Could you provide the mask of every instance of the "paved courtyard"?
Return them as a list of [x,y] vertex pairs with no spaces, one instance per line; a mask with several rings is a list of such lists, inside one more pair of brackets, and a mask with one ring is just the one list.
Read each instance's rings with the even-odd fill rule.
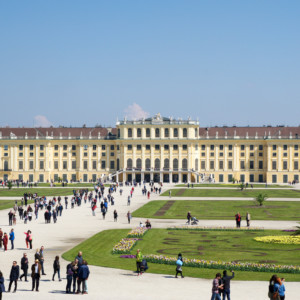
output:
[[[105,222],[98,208],[96,217],[92,216],[89,204],[63,211],[63,217],[58,219],[56,224],[45,224],[43,215],[27,224],[17,221],[15,228],[16,239],[14,251],[0,252],[0,268],[7,280],[13,260],[20,262],[23,252],[28,252],[30,266],[32,264],[35,250],[41,246],[45,245],[45,271],[47,275],[42,277],[40,284],[40,292],[31,292],[31,282],[18,281],[18,289],[16,294],[4,294],[3,299],[61,299],[66,296],[70,299],[81,297],[92,299],[180,299],[211,299],[211,286],[212,280],[190,278],[176,279],[172,276],[147,273],[139,277],[131,271],[98,267],[90,266],[91,275],[88,281],[89,295],[65,295],[66,280],[64,279],[67,262],[61,259],[61,274],[63,278],[63,282],[52,281],[53,267],[53,260],[56,255],[60,255],[69,249],[98,232],[103,230],[117,228],[132,228],[137,227],[141,219],[133,219],[129,227],[127,221],[126,214],[129,209],[127,203],[127,197],[130,189],[125,187],[122,198],[119,193],[114,194],[116,202],[115,207],[109,207]],[[256,300],[267,299],[268,282],[258,282],[232,281],[231,291],[232,299],[250,300],[255,296]],[[252,221],[252,226],[262,226],[269,229],[291,229],[298,223],[289,221]],[[141,188],[137,186],[129,210],[133,211],[149,201],[141,194]],[[287,299],[299,299],[299,282],[286,282]],[[155,228],[183,224],[185,220],[163,220],[153,219],[151,225]],[[200,220],[200,225],[235,226],[235,221]],[[0,214],[0,226],[4,232],[9,232],[8,219],[8,210],[2,210]],[[25,244],[25,233],[29,228],[33,233],[33,250],[27,250]],[[113,209],[117,209],[119,216],[117,224],[113,220]],[[151,194],[151,200],[158,199],[158,195]],[[135,270],[135,260],[131,269]],[[5,284],[8,289],[8,280]]]

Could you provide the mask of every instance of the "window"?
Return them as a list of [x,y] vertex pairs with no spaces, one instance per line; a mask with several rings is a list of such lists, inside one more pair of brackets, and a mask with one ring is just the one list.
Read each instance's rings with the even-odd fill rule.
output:
[[231,151],[232,151],[233,147],[232,145],[228,145],[228,150]]
[[151,167],[151,163],[150,159],[146,159],[145,164],[146,169],[150,169]]
[[34,169],[34,161],[29,161],[29,169],[32,170]]
[[23,151],[23,145],[19,145],[19,151]]
[[254,145],[250,145],[250,151],[253,151],[254,149]]
[[197,157],[195,160],[195,170],[198,171],[199,167],[199,161]]
[[141,148],[141,145],[137,145],[137,150],[141,150],[142,146]]
[[245,169],[245,161],[240,161],[240,169]]
[[141,138],[142,136],[142,132],[140,128],[138,128],[137,131],[137,137]]
[[76,152],[72,152],[72,155],[73,157],[76,156]]
[[230,157],[234,156],[233,155],[232,152],[229,152],[228,155]]
[[167,150],[165,151],[169,150],[169,145],[164,145],[164,150]]
[[146,137],[148,137],[149,139],[150,135],[150,129],[148,127],[146,130]]
[[259,145],[259,151],[262,151],[263,149],[263,145]]
[[272,157],[276,157],[277,155],[276,151],[275,153],[274,151],[272,154]]
[[212,157],[214,157],[214,152],[211,152],[210,155]]
[[203,171],[206,167],[205,166],[205,160],[201,160],[201,168]]
[[132,138],[132,129],[130,127],[128,130],[128,137],[131,138]]
[[40,165],[39,169],[42,170],[44,169],[44,161],[41,160],[39,163],[40,163]]
[[298,161],[294,161],[294,170],[298,170],[299,168],[299,166]]
[[76,161],[72,161],[72,168],[73,170],[76,169]]
[[76,145],[72,145],[72,151],[75,151],[76,149]]
[[67,157],[67,152],[64,152],[63,155],[63,157]]
[[201,155],[203,158],[205,156],[205,152],[202,152]]
[[67,145],[63,145],[63,150],[66,151],[67,151]]
[[221,157],[223,157],[223,152],[220,152],[219,155]]
[[173,150],[177,151],[178,149],[178,145],[173,145]]
[[210,170],[213,170],[214,168],[214,161],[210,161]]
[[188,164],[187,159],[183,159],[182,162],[182,168],[185,170],[189,169],[188,168]]
[[183,137],[185,137],[186,139],[187,135],[187,128],[183,128]]
[[170,165],[169,167],[169,159],[164,159],[164,169],[169,169]]
[[155,169],[160,169],[160,160],[159,159],[155,159],[155,167],[154,165]]
[[224,182],[224,178],[223,174],[219,174],[219,181],[220,183]]
[[34,149],[34,145],[30,145],[29,147],[30,151],[33,151]]
[[287,145],[283,145],[283,150],[287,151],[285,150],[287,150]]
[[151,149],[150,145],[146,145],[146,150],[150,150]]
[[224,167],[224,163],[221,159],[219,162],[219,169],[223,169]]
[[8,145],[4,145],[4,151],[8,151]]
[[8,153],[4,153],[4,156],[7,157],[8,155]]
[[93,157],[96,157],[97,155],[97,153],[95,152],[93,152]]
[[165,137],[168,138],[169,136],[169,129],[167,128],[165,128]]
[[160,149],[160,145],[155,145],[155,150],[159,150]]
[[63,169],[67,169],[67,161],[63,161]]
[[174,128],[174,137],[178,137],[178,129],[176,128]]
[[263,169],[263,161],[260,160],[259,163],[259,169]]
[[44,151],[44,145],[40,145],[40,151]]
[[259,156],[262,157],[263,157],[263,153],[261,152],[259,152]]
[[198,144],[195,145],[195,149],[197,152],[198,148]]
[[182,145],[182,150],[185,150],[183,151],[187,150],[187,145]]
[[115,169],[115,161],[110,161],[110,169]]
[[105,169],[106,167],[106,162],[105,161],[101,161],[101,169]]
[[276,145],[273,145],[272,148],[273,151],[276,151],[277,147]]
[[88,161],[83,161],[83,169],[87,170],[88,168]]
[[58,161],[54,161],[54,169],[58,169]]
[[94,170],[97,169],[97,161],[93,160],[95,161],[92,161],[92,167]]
[[85,151],[88,150],[88,145],[84,145],[83,147]]
[[245,155],[245,153],[243,152],[241,152],[241,157],[244,157]]
[[23,161],[19,161],[19,170],[23,170]]
[[159,128],[156,128],[155,131],[155,137],[158,138],[160,137],[160,132]]
[[136,161],[136,168],[141,169],[142,167],[142,161],[139,157]]
[[221,150],[222,151],[224,147],[225,146],[221,145],[219,146],[219,150]]
[[173,159],[173,170],[178,170],[178,159]]
[[233,176],[232,174],[228,174],[228,182],[232,182]]
[[250,154],[250,157],[254,157],[254,153],[252,151]]
[[272,183],[277,183],[277,175],[272,175]]
[[55,152],[54,155],[56,157],[58,157],[58,152]]
[[103,150],[107,149],[106,148],[105,144],[104,146],[103,144],[101,148],[103,149],[101,150]]
[[241,151],[244,151],[245,149],[245,145],[241,145]]
[[298,151],[298,145],[294,145],[294,150],[297,151]]
[[214,145],[210,145],[210,150],[213,151],[214,151]]
[[93,145],[92,147],[94,152],[95,151],[97,150],[97,145]]
[[114,149],[114,145],[111,145],[110,148],[111,152],[112,151],[116,150]]
[[250,166],[249,167],[250,169],[254,169],[254,161],[250,161]]
[[294,153],[294,156],[297,157],[298,157],[298,153]]
[[132,167],[132,159],[128,158],[130,159],[127,159],[127,168],[131,169]]
[[276,170],[277,169],[277,165],[276,161],[272,161],[272,170]]
[[120,146],[118,144],[117,146],[117,150],[119,151],[120,150]]
[[44,153],[42,151],[40,154],[41,157],[44,157]]
[[201,145],[201,150],[204,151],[205,151],[205,145]]
[[287,151],[286,153],[285,151],[283,154],[283,157],[287,157],[288,155]]
[[288,166],[288,165],[287,161],[283,161],[283,170],[287,170]]
[[128,150],[132,150],[132,145],[128,145],[127,148]]
[[233,168],[233,162],[234,161],[230,160],[228,162],[228,169],[232,170]]
[[23,152],[20,152],[19,155],[21,157],[23,157]]

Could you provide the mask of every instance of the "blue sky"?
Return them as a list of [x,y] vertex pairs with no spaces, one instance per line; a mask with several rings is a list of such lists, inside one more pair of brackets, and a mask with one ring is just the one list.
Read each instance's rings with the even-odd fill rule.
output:
[[0,1],[0,126],[69,125],[76,126],[101,124],[114,126],[117,119],[126,116],[133,118],[160,113],[165,116],[199,119],[200,126],[227,125],[247,125],[282,124],[296,126],[300,124],[299,114],[300,102],[300,1],[136,1],[81,1],[53,1]]

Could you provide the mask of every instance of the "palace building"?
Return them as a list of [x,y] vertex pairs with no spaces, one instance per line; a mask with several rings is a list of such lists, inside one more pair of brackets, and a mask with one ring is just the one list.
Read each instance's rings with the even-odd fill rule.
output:
[[136,120],[127,120],[117,121],[116,128],[104,128],[100,127],[88,128],[60,128],[0,128],[0,179],[9,180],[20,180],[32,182],[62,181],[95,181],[100,178],[109,178],[116,181],[125,181],[188,182],[230,182],[234,179],[243,182],[285,183],[299,180],[299,151],[300,141],[297,137],[300,133],[300,127],[271,126],[261,127],[199,127],[199,122],[191,119],[183,120],[162,117],[158,114],[151,118]]

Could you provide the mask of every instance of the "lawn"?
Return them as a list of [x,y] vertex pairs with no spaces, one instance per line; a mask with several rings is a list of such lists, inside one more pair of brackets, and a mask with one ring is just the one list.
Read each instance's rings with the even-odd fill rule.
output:
[[[13,208],[15,204],[15,200],[0,200],[0,210],[8,209],[12,209]],[[28,203],[29,204],[33,203],[33,200],[29,200]],[[17,200],[18,205],[22,204],[21,203],[20,199],[18,202]],[[24,206],[24,203],[23,204]]]
[[209,200],[205,201],[183,200],[178,200],[174,201],[171,200],[167,201],[152,201],[146,204],[137,210],[133,212],[132,216],[135,217],[149,218],[170,219],[186,219],[187,212],[190,211],[192,215],[200,219],[234,220],[234,216],[239,211],[242,217],[242,222],[245,221],[246,212],[248,211],[251,215],[251,220],[288,220],[295,221],[300,220],[300,202],[290,201],[266,201],[262,207],[258,206],[254,200],[250,201],[218,201]]
[[[218,187],[231,188],[235,188],[233,187],[239,188],[240,186],[240,184],[219,184],[213,183],[209,184],[205,183],[201,184],[201,183],[199,184],[194,184],[194,187]],[[287,185],[283,185],[272,184],[268,185],[267,189],[278,188],[292,188],[292,186]],[[261,189],[265,188],[265,184],[253,184],[253,187],[256,188],[261,188]],[[175,186],[178,187],[187,187],[187,184],[179,184]],[[250,189],[251,188],[249,183],[248,189]],[[191,188],[191,183],[190,186]]]
[[[95,187],[93,186],[97,183],[84,183],[80,182],[78,183],[67,183],[67,186],[65,183],[65,187]],[[50,187],[50,183],[38,183],[37,187]],[[58,183],[56,182],[54,183],[55,187],[62,187],[62,183]],[[108,184],[103,185],[106,187],[107,187],[111,186]]]
[[[22,196],[23,198],[24,193],[28,193],[32,194],[36,193],[40,196],[59,196],[72,195],[73,193],[73,188],[75,189],[75,187],[68,187],[70,188],[44,188],[40,189],[36,188],[14,188],[10,190],[8,189],[0,189],[0,197],[13,197]],[[94,190],[91,188],[89,188],[89,190]]]
[[[260,193],[266,194],[270,198],[300,198],[300,190],[283,189],[279,190],[273,189],[257,189],[253,190],[251,189],[247,189],[242,191],[239,189],[234,190],[228,189],[203,189],[184,188],[180,189],[171,189],[171,195],[175,197],[247,197],[252,198],[256,197]],[[160,195],[162,196],[169,196],[169,190]]]
[[[131,253],[135,254],[137,248],[141,249],[143,254],[156,254],[170,256],[176,256],[180,251],[184,257],[218,261],[219,260],[229,262],[234,261],[245,262],[268,263],[294,265],[300,265],[299,245],[288,245],[266,244],[254,241],[253,238],[257,236],[272,235],[280,235],[283,233],[279,231],[245,232],[199,231],[181,231],[162,229],[151,229],[137,244]],[[136,270],[135,259],[130,259],[120,258],[120,255],[111,253],[113,246],[124,237],[130,230],[123,229],[121,230],[109,230],[101,232],[63,254],[63,258],[70,261],[73,260],[79,251],[83,251],[83,257],[92,265],[130,270]],[[217,272],[222,270],[201,268],[183,267],[184,276],[204,278],[213,278]],[[269,280],[273,273],[258,272],[236,271],[236,280]],[[149,268],[148,272],[174,275],[175,271],[175,266],[164,265],[148,263]],[[284,277],[289,281],[300,281],[300,274],[279,274],[276,275]]]

